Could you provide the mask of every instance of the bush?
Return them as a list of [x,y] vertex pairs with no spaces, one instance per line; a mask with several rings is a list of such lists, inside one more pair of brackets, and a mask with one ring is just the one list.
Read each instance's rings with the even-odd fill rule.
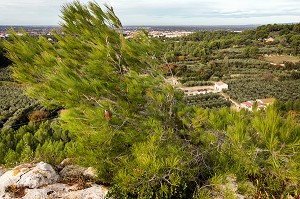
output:
[[49,113],[46,111],[40,110],[36,110],[38,111],[33,111],[33,112],[29,114],[28,118],[30,122],[35,122],[33,123],[44,121],[49,117]]

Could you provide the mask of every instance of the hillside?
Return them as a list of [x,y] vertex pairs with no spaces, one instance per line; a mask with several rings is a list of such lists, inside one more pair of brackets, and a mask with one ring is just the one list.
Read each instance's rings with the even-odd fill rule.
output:
[[[300,99],[300,81],[299,36],[299,24],[289,25],[278,25],[269,25],[261,26],[254,30],[247,30],[242,32],[220,31],[206,31],[196,32],[185,37],[167,40],[167,54],[166,58],[174,68],[173,75],[185,86],[199,86],[208,85],[215,81],[222,81],[229,85],[228,91],[224,91],[227,96],[239,103],[251,100],[266,98],[275,98],[285,104],[288,102],[295,105],[287,109],[299,111]],[[203,102],[198,100],[200,104]]]

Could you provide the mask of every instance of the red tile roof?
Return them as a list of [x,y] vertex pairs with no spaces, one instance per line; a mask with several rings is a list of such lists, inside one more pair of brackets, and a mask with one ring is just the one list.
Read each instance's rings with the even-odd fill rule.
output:
[[247,101],[245,102],[241,103],[245,105],[247,106],[250,107],[254,106],[253,105],[253,104]]

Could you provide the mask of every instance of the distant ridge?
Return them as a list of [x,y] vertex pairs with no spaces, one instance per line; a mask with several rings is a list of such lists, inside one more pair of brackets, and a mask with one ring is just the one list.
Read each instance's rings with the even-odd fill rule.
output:
[[[254,29],[260,25],[209,25],[211,26],[205,25],[199,25],[191,26],[188,25],[184,26],[180,25],[178,26],[124,26],[123,29],[126,30],[134,30],[145,29],[151,31],[188,31],[192,32],[199,31],[203,31],[208,30],[206,31],[215,30],[221,30],[236,31],[240,31],[250,29]],[[27,31],[30,30],[44,30],[44,29],[48,30],[55,29],[59,29],[60,27],[59,26],[39,25],[21,26],[15,25],[9,26],[11,25],[6,25],[4,26],[0,26],[0,31],[6,31],[12,28],[16,30],[23,29]]]
[[176,26],[124,26],[123,29],[126,30],[135,30],[143,28],[150,31],[192,31],[190,32],[199,31],[203,31],[208,30],[206,31],[215,30],[221,30],[236,31],[240,31],[250,29],[254,29],[261,25],[255,24],[257,25],[190,25],[182,26],[184,25]]

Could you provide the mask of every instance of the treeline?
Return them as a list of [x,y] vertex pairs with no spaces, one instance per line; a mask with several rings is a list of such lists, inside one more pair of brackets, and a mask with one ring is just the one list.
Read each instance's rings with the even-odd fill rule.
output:
[[[300,41],[299,30],[300,24],[292,24],[288,25],[284,24],[281,25],[275,24],[273,25],[266,25],[257,27],[255,30],[247,30],[242,32],[218,31],[200,31],[181,38],[175,38],[169,39],[167,48],[168,50],[167,57],[169,61],[176,61],[176,58],[181,55],[197,57],[204,63],[211,60],[213,56],[213,51],[222,49],[233,48],[239,48],[249,46],[244,52],[242,56],[257,57],[259,51],[259,47],[268,46],[276,46],[277,48],[276,53],[280,54],[284,52],[287,54],[299,55],[300,51],[299,45]],[[264,41],[269,37],[271,37],[275,40],[271,42]],[[266,50],[260,52],[267,53],[276,52],[275,51]],[[235,57],[239,59],[243,57]]]

